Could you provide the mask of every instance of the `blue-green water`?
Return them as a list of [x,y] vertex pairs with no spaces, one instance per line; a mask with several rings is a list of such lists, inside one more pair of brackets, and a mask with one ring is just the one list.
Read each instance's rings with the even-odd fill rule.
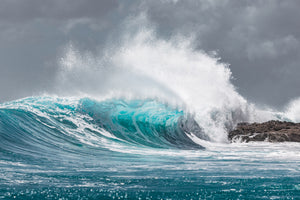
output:
[[[300,144],[293,143],[269,144],[271,143],[228,144],[213,143],[197,123],[192,116],[182,110],[173,108],[153,100],[143,101],[139,100],[129,101],[113,100],[100,102],[86,98],[82,99],[43,97],[33,97],[0,105],[0,198],[5,199],[300,199]],[[201,144],[194,139],[195,136],[201,140]]]

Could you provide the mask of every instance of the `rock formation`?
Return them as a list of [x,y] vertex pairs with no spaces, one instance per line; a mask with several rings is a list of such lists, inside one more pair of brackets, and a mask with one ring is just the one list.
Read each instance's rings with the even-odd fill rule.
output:
[[229,132],[228,137],[229,141],[234,142],[238,141],[243,142],[257,141],[276,142],[300,142],[300,123],[296,123],[281,121],[267,121],[269,122],[259,123],[251,123],[253,124],[245,123],[239,123],[236,128],[232,131]]

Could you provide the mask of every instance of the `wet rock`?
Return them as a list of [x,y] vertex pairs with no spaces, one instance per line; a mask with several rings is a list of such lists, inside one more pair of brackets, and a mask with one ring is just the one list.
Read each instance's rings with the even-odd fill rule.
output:
[[235,129],[229,132],[228,137],[229,141],[234,142],[240,141],[241,142],[259,141],[274,142],[300,142],[300,123],[296,123],[281,121],[276,121],[272,120],[274,121],[270,121],[262,123],[239,123]]

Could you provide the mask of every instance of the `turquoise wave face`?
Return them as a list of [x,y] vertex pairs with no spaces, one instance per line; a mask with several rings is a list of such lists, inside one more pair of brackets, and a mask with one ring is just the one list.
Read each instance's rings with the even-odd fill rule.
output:
[[201,129],[194,120],[183,112],[152,100],[134,100],[130,101],[116,100],[112,100],[100,102],[86,98],[78,100],[73,100],[45,97],[39,97],[35,98],[29,98],[5,104],[0,109],[0,127],[1,149],[30,155],[33,151],[37,155],[54,154],[63,147],[68,152],[78,152],[86,153],[81,149],[77,148],[83,146],[88,148],[97,146],[99,151],[106,151],[112,148],[106,147],[114,143],[133,146],[157,148],[200,149],[204,148],[197,144],[190,139],[189,135],[192,131],[196,134],[200,135]]
[[[200,133],[202,130],[193,119],[189,117],[182,111],[178,111],[158,102],[149,100],[144,101],[140,100],[125,101],[119,100],[112,100],[103,102],[99,102],[88,99],[81,99],[79,103],[78,111],[83,114],[87,114],[93,119],[94,123],[104,129],[118,138],[131,143],[158,148],[173,148],[171,147],[188,149],[195,148],[202,148],[201,146],[193,142],[188,136],[188,135],[193,127],[195,133]],[[187,126],[188,121],[193,121],[193,126],[189,129]]]
[[62,157],[66,155],[70,152],[75,152],[77,147],[82,146],[82,143],[75,137],[78,127],[73,121],[76,110],[76,106],[65,102],[61,99],[45,98],[37,97],[39,98],[29,98],[0,105],[0,147],[1,151],[15,158],[25,158],[29,159],[40,158],[53,158],[55,154],[61,154]]

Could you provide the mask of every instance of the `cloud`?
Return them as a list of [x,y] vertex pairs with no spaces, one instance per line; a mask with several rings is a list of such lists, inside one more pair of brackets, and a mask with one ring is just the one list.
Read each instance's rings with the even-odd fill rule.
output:
[[21,1],[15,0],[2,0],[1,3],[0,14],[1,20],[14,21],[20,21],[20,22],[37,19],[56,19],[61,20],[83,18],[90,18],[101,17],[107,14],[118,7],[118,2],[114,0],[101,0],[103,1],[91,0],[86,1],[84,0],[56,0],[50,1],[28,0]]
[[288,35],[288,36],[280,38],[276,40],[265,40],[260,43],[261,44],[250,45],[250,43],[247,49],[247,52],[249,60],[262,59],[276,59],[277,57],[284,56],[288,56],[291,52],[296,51],[299,46],[299,40],[297,40],[294,36]]

